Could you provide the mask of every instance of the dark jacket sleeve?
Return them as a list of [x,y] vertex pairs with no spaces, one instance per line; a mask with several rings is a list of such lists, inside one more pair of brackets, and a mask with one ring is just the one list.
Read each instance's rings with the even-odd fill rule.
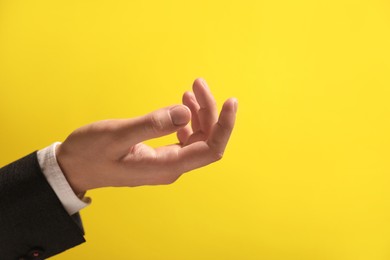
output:
[[79,214],[69,216],[44,176],[41,171],[38,161],[36,152],[35,152],[23,158],[0,169],[0,259],[4,260],[35,259],[44,259],[85,242],[83,235],[84,235]]

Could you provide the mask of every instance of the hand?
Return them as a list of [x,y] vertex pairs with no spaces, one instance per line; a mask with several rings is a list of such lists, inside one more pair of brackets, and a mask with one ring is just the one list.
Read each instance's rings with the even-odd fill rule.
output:
[[[221,159],[234,126],[237,108],[237,100],[233,98],[226,100],[218,119],[216,103],[205,81],[201,79],[196,79],[193,85],[193,92],[186,92],[183,96],[183,105],[176,105],[160,109],[144,116],[128,119],[104,120],[84,126],[71,133],[65,141],[57,147],[56,153],[58,162],[65,176],[76,194],[80,194],[90,189],[111,186],[130,186],[168,184],[172,183],[184,173],[194,169],[202,167]],[[142,141],[167,135],[176,132],[180,143],[156,148],[145,145]],[[191,121],[191,126],[187,123]]]

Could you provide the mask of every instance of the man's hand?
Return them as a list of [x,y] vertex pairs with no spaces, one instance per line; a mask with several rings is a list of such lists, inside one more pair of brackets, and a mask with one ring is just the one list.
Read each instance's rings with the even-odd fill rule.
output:
[[[221,159],[234,126],[237,108],[237,100],[233,98],[226,100],[218,119],[216,103],[207,85],[203,79],[196,79],[193,85],[193,92],[186,92],[183,96],[183,105],[172,106],[160,109],[144,116],[130,119],[104,120],[87,125],[76,130],[57,148],[57,160],[68,181],[77,195],[91,189],[109,186],[131,186],[169,184],[174,182],[184,173],[209,164]],[[180,143],[156,148],[145,145],[142,141],[170,134],[176,132]],[[187,124],[191,121],[191,125]]]

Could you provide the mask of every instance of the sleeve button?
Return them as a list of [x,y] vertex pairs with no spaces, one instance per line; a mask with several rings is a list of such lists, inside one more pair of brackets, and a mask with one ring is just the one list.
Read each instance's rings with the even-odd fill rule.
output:
[[38,259],[42,257],[43,256],[44,250],[41,248],[35,248],[31,250],[30,251],[28,254],[29,257],[33,259]]

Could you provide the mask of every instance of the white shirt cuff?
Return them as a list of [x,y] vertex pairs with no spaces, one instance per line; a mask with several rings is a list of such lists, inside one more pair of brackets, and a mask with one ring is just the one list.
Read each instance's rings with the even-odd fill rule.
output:
[[61,169],[58,164],[55,151],[57,146],[62,143],[57,142],[41,150],[39,150],[37,154],[40,167],[49,184],[52,188],[61,202],[68,214],[72,215],[78,212],[87,206],[91,203],[91,199],[88,197],[79,198],[74,192],[65,177]]

